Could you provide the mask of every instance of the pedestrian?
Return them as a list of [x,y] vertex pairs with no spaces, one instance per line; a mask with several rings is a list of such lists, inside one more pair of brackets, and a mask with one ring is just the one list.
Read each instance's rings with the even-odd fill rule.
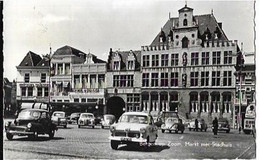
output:
[[218,129],[218,121],[216,116],[215,119],[213,121],[213,129],[214,135],[217,135]]
[[198,131],[198,121],[199,120],[195,119],[195,130]]

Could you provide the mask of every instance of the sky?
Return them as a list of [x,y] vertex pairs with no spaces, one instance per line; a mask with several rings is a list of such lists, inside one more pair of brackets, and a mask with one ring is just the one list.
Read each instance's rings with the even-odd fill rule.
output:
[[[53,53],[59,48],[68,45],[86,53],[90,52],[107,61],[109,49],[124,51],[127,50],[140,50],[142,46],[149,45],[169,18],[169,12],[171,17],[178,17],[178,10],[186,5],[184,0],[110,0],[21,0],[9,0],[4,2],[4,8],[3,12],[4,20],[4,45],[4,77],[6,77],[11,81],[16,79],[17,67],[29,51],[42,55],[50,52],[50,45]],[[222,26],[225,33],[230,40],[238,40],[239,45],[243,41],[243,48],[244,52],[255,52],[254,43],[255,38],[254,25],[254,0],[226,1],[194,1],[187,0],[187,6],[193,8],[193,14],[196,15],[210,14],[212,10],[214,15],[218,22],[222,22]],[[253,56],[250,56],[245,58],[248,63],[253,62]]]

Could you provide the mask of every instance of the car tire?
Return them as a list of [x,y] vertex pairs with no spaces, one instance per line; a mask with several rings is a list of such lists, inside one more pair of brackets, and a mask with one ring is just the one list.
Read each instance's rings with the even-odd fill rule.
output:
[[231,130],[227,130],[226,133],[229,133],[230,131]]
[[191,128],[189,128],[189,131],[191,131]]
[[64,128],[67,128],[67,125],[65,125]]
[[182,134],[185,132],[182,130],[181,133]]
[[178,130],[175,130],[175,133],[178,133]]
[[115,150],[119,149],[118,148],[119,143],[117,141],[111,140],[110,145],[111,143],[111,148]]
[[78,129],[79,128],[82,126],[78,125]]
[[161,130],[163,134],[165,131],[164,129]]
[[96,127],[93,125],[92,128],[93,129]]
[[169,130],[169,133],[171,133],[171,130]]
[[6,136],[8,140],[12,140],[13,139],[13,135],[10,133],[6,133]]
[[104,129],[104,126],[102,124],[101,128]]
[[49,139],[53,139],[55,132],[55,130],[51,130],[49,134]]
[[206,132],[207,132],[207,129],[203,130]]

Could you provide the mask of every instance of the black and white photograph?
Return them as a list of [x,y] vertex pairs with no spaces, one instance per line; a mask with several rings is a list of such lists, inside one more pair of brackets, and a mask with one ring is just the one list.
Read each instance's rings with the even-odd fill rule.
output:
[[3,105],[3,160],[52,159],[256,159],[257,133],[257,84],[256,63],[257,39],[256,0],[205,1],[195,0],[48,0],[10,0],[1,2],[3,6]]

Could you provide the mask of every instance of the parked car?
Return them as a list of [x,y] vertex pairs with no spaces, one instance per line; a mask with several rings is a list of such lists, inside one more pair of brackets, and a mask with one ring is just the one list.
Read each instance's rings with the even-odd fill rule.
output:
[[53,113],[51,118],[52,122],[58,126],[64,126],[62,127],[67,128],[67,118],[65,112],[61,111],[57,111],[53,112]]
[[14,121],[10,122],[10,121],[5,124],[5,126],[6,136],[8,140],[12,140],[14,135],[22,136],[27,135],[29,139],[30,138],[35,138],[39,136],[37,135],[41,135],[48,134],[50,139],[54,137],[55,131],[57,131],[58,130],[56,126],[51,120],[49,112],[47,110],[39,109],[25,109],[19,112],[17,117]]
[[78,120],[80,116],[81,113],[77,112],[78,113],[72,113],[70,116],[69,123],[74,123],[78,124]]
[[100,125],[102,120],[102,116],[100,115],[96,115],[95,118],[94,123],[95,121],[95,125]]
[[91,126],[93,129],[95,126],[95,118],[93,114],[91,113],[81,113],[78,121],[78,128],[80,128],[82,126]]
[[101,128],[107,127],[111,127],[109,126],[113,124],[114,122],[115,124],[115,116],[110,114],[105,114],[101,120]]
[[158,136],[158,130],[156,125],[154,124],[152,116],[147,113],[139,112],[126,112],[121,115],[121,116],[118,121],[118,123],[116,123],[110,126],[110,130],[111,134],[109,138],[110,140],[111,148],[113,149],[117,149],[119,144],[136,144],[140,146],[144,146],[145,148],[149,147],[151,143],[155,143],[156,140]]
[[183,122],[182,124],[182,119],[180,119],[177,113],[178,112],[167,111],[169,112],[163,112],[162,115],[162,121],[161,130],[163,134],[165,131],[169,131],[171,133],[173,130],[176,134],[177,133],[180,131],[182,133],[183,133],[185,129]]
[[[198,130],[201,131],[205,131],[206,133],[208,126],[205,121],[204,119],[198,119]],[[188,123],[188,127],[189,131],[194,130],[195,132],[195,119],[193,119],[189,122]]]
[[219,125],[218,127],[218,131],[225,131],[227,133],[231,132],[230,131],[230,126],[229,122],[227,118],[220,118],[218,121],[218,125]]

